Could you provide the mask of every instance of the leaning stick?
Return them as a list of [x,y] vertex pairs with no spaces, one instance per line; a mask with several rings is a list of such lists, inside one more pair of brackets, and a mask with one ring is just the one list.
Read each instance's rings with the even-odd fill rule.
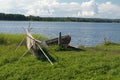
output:
[[16,53],[17,50],[22,44],[25,39],[25,36],[23,39],[19,44],[15,50]]
[[54,64],[52,62],[43,50],[39,45],[40,44],[37,44],[39,48],[42,52],[44,55],[48,60],[51,64],[52,65]]
[[20,61],[21,58],[25,56],[28,52],[30,50],[26,50],[26,52],[20,57],[18,61]]

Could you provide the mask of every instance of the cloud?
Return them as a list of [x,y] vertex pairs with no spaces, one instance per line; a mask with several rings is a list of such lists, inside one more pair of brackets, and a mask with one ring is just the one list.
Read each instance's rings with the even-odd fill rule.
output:
[[46,16],[53,15],[54,11],[54,9],[53,8],[55,4],[57,4],[56,0],[40,0],[42,1],[37,1],[32,4],[33,5],[29,5],[26,7],[27,13],[25,14],[29,15],[33,15]]
[[59,4],[58,8],[65,11],[70,11],[79,10],[80,6],[80,4],[76,2],[72,2],[68,3],[59,3]]
[[119,15],[120,11],[120,6],[112,3],[113,2],[105,2],[100,4],[95,2],[97,1],[93,0],[89,0],[91,1],[81,3],[81,10],[80,10],[75,14],[72,16],[81,17],[85,17],[100,18],[120,18],[120,13]]
[[57,0],[18,0],[20,1],[16,0],[0,0],[0,12],[9,13],[18,13],[28,15],[42,16],[46,16],[63,17],[91,17],[108,18],[120,18],[120,6],[112,3],[110,1],[108,2],[100,3],[96,1],[98,0],[93,0],[85,1],[81,3],[77,2],[60,2]]
[[108,18],[110,17],[115,18],[120,18],[120,13],[119,15],[120,11],[120,6],[113,4],[110,2],[106,2],[104,3],[103,3],[98,6],[99,10],[99,15],[97,16],[101,17]]
[[69,15],[67,14],[74,12],[72,11],[76,11],[79,10],[80,6],[80,4],[76,2],[64,3],[60,3],[56,0],[42,0],[40,1],[35,2],[31,5],[27,6],[26,10],[27,9],[28,10],[27,14],[30,15],[30,14],[34,15],[47,16],[54,16],[57,15],[55,16]]
[[0,0],[0,12],[11,13],[23,13],[23,15],[26,11],[25,7],[29,5],[30,3],[31,5],[34,0],[28,0],[30,1],[26,0],[18,0],[20,1],[16,0]]
[[97,3],[96,5],[95,0],[91,0],[87,2],[83,2],[81,5],[81,10],[79,11],[78,12],[77,16],[80,17],[86,17],[84,16],[88,17],[93,16],[97,13]]

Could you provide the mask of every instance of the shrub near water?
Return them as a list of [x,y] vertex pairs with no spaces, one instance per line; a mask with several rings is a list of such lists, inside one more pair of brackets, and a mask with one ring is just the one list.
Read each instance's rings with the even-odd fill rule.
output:
[[17,44],[26,36],[23,34],[11,34],[13,35],[9,34],[0,34],[0,44],[5,44],[3,45],[8,44],[8,45],[11,44]]
[[[25,36],[27,35],[23,34],[0,34],[0,44],[8,45],[15,44],[19,44],[23,39],[23,43],[25,46],[26,40],[25,42],[26,38]],[[43,40],[47,39],[48,38],[42,37],[38,35],[33,34],[34,37],[38,39]]]
[[119,78],[120,72],[120,45],[111,44],[109,45],[98,45],[100,46],[85,48],[84,46],[85,51],[80,51],[68,50],[64,51],[56,50],[59,48],[56,46],[52,46],[47,48],[48,53],[55,59],[54,64],[55,65],[51,65],[48,61],[43,61],[39,60],[32,56],[30,52],[27,53],[27,55],[21,58],[20,58],[27,49],[25,45],[26,44],[21,45],[16,52],[15,49],[19,42],[23,39],[24,35],[20,35],[16,34],[15,35],[11,34],[0,34],[0,80],[120,80],[120,76]]

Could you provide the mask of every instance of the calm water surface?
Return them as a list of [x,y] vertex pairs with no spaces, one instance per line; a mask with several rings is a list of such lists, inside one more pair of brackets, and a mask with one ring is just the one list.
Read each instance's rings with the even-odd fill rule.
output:
[[[112,41],[115,42],[120,43],[120,23],[91,23],[75,22],[31,22],[31,26],[33,29],[32,28],[32,33],[34,33],[46,36],[50,38],[52,38],[57,37],[59,32],[62,32],[62,35],[69,34],[70,34],[72,38],[71,45],[77,46],[81,45],[88,46],[94,46],[98,44],[101,44],[102,43],[104,38],[108,38],[107,39]],[[25,28],[27,28],[29,24],[29,22],[25,21],[21,22],[23,21],[0,21],[0,33],[9,33],[16,34],[25,33],[24,27]]]

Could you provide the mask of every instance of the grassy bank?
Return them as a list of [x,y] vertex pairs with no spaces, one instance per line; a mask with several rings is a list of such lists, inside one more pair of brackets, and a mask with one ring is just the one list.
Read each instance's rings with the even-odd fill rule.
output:
[[[47,50],[51,56],[55,59],[54,64],[55,65],[51,65],[48,61],[42,61],[37,59],[33,56],[32,56],[30,52],[25,56],[20,59],[20,58],[26,50],[25,41],[24,42],[16,52],[15,50],[18,44],[24,37],[24,35],[2,34],[0,34],[0,80],[120,80],[120,76],[119,78],[120,72],[120,45],[118,44],[102,44],[95,47],[90,47],[88,48],[84,47],[80,47],[84,50],[80,51],[71,50],[61,51],[57,50],[57,47],[55,46],[49,47]],[[45,38],[39,37],[43,39],[42,40]]]

